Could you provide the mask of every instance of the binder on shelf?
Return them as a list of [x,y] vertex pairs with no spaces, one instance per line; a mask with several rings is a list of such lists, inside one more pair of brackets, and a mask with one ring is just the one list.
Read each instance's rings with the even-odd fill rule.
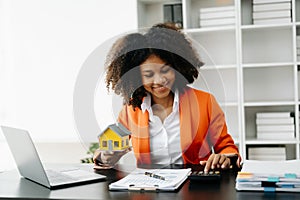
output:
[[167,22],[173,22],[174,18],[173,20],[173,9],[171,8],[174,8],[170,5],[164,5],[163,9],[164,21]]
[[182,4],[174,4],[173,7],[174,14],[173,15],[173,21],[178,24],[182,27],[183,20],[182,11]]
[[182,5],[181,3],[177,3],[175,4],[167,4],[163,6],[163,10],[164,22],[173,22],[180,26],[181,29],[183,20],[182,13]]

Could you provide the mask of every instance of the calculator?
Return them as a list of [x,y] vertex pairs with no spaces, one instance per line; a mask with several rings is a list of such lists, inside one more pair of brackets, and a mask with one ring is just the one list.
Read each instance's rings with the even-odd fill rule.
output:
[[220,171],[217,171],[213,170],[208,172],[200,171],[192,171],[192,172],[188,177],[189,180],[195,182],[211,183],[216,183],[220,182],[221,178],[221,174]]

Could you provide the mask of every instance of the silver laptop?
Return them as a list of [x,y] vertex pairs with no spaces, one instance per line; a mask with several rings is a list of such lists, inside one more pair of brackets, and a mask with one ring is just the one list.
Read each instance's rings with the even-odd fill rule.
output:
[[61,164],[59,170],[51,169],[45,169],[40,159],[36,149],[28,131],[10,127],[2,126],[1,127],[2,130],[13,155],[19,171],[22,176],[30,180],[52,189],[86,183],[93,182],[100,180],[106,179],[106,176],[102,175],[92,172],[85,170],[79,168],[81,167],[72,167],[64,169],[61,168]]

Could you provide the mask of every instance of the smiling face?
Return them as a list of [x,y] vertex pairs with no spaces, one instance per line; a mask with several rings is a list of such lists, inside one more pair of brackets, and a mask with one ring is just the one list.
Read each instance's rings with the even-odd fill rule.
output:
[[140,65],[141,74],[142,78],[142,82],[145,89],[147,91],[151,94],[154,101],[160,101],[168,98],[172,95],[171,92],[172,87],[175,81],[175,72],[173,68],[168,65],[162,60],[158,57],[152,54],[149,58]]

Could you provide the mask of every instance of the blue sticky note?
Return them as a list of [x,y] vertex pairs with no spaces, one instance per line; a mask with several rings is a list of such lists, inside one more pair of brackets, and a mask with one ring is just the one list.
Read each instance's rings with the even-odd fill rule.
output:
[[297,177],[298,176],[294,173],[287,173],[283,176],[286,178],[296,179]]
[[264,187],[264,192],[275,192],[276,190],[276,188],[274,187]]
[[269,178],[268,176],[268,181],[271,182],[279,182],[279,177],[274,176],[270,176]]
[[282,187],[280,188],[294,188],[294,185],[292,184],[285,184],[280,186]]

